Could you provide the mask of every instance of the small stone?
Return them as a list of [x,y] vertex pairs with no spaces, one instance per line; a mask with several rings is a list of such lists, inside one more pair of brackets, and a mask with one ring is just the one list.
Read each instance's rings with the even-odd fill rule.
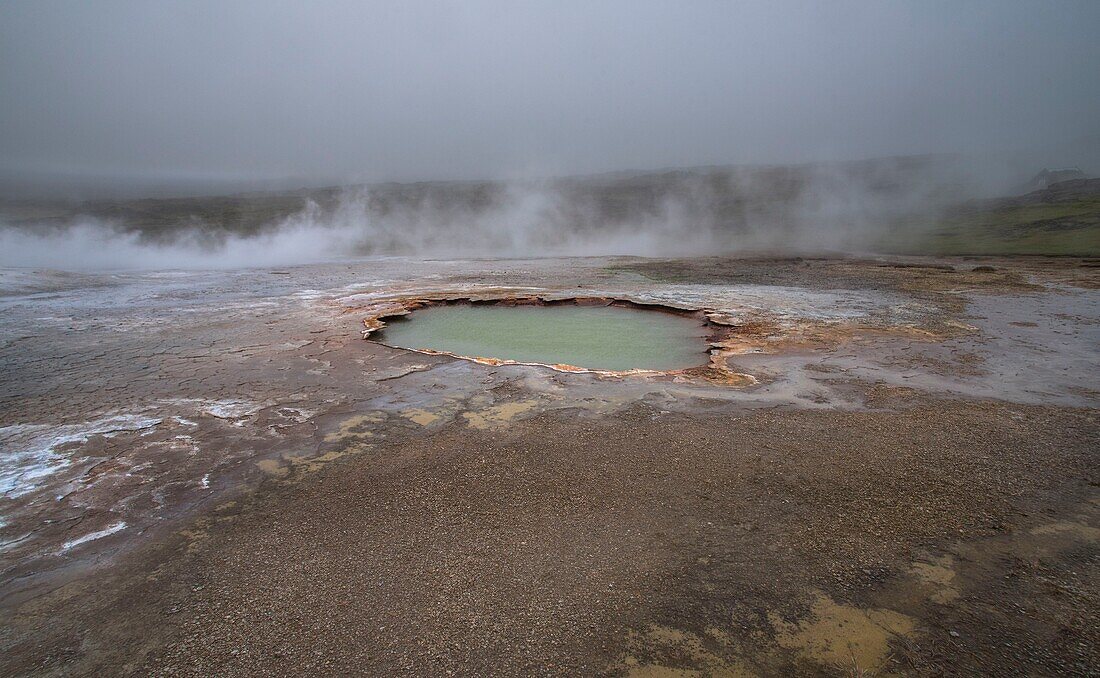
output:
[[960,637],[960,635],[957,631],[953,630],[949,630],[949,635],[954,638],[956,638]]

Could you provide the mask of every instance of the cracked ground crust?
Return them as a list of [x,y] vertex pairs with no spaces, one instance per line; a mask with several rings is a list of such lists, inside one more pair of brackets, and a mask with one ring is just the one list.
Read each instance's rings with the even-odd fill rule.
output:
[[900,324],[874,326],[862,321],[846,321],[784,320],[772,314],[758,311],[733,314],[709,308],[645,302],[619,297],[586,297],[519,295],[502,290],[475,296],[456,296],[443,292],[426,296],[389,298],[354,311],[365,315],[362,321],[364,338],[375,338],[391,319],[406,316],[420,309],[457,305],[546,306],[572,305],[583,306],[610,306],[677,315],[696,319],[708,329],[709,356],[705,364],[683,369],[662,371],[642,369],[617,371],[591,369],[572,365],[520,362],[488,356],[469,356],[431,349],[412,349],[393,346],[379,339],[386,346],[420,354],[447,356],[491,366],[510,365],[527,365],[574,373],[587,373],[605,377],[657,377],[685,379],[722,386],[742,388],[760,384],[760,377],[730,368],[729,359],[748,354],[770,354],[803,350],[809,347],[833,347],[857,337],[884,336],[921,341],[938,341],[961,333],[972,332],[975,328],[953,320],[940,320],[934,328]]

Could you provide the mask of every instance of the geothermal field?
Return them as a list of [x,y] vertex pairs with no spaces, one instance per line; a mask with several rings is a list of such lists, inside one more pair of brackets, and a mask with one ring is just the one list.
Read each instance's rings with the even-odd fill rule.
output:
[[3,272],[3,589],[5,671],[206,675],[303,672],[577,674],[688,670],[720,675],[869,671],[884,673],[1036,673],[1093,666],[1097,658],[1096,559],[1100,503],[1096,488],[1100,271],[1096,258],[834,257],[661,259],[628,257],[453,260],[381,258],[248,271],[68,273],[7,269]]
[[0,677],[605,676],[632,678],[1100,676],[1100,56],[1100,3],[1086,0],[623,2],[451,0],[181,1],[0,2]]

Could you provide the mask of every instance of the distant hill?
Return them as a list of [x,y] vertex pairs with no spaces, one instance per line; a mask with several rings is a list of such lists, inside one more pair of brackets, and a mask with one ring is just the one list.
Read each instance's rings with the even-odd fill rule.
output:
[[946,254],[1044,254],[1100,256],[1100,179],[1075,179],[1054,183],[1048,187],[1019,196],[968,203],[950,210],[919,244],[918,250]]
[[699,230],[732,231],[769,219],[778,225],[833,202],[832,207],[908,208],[914,204],[945,204],[969,195],[964,176],[947,156],[920,156],[813,165],[739,166],[698,167],[645,172],[623,172],[516,182],[466,181],[391,183],[215,196],[73,202],[54,200],[0,200],[0,216],[7,224],[24,227],[59,227],[83,216],[114,223],[122,230],[139,232],[152,239],[170,237],[173,231],[193,229],[249,234],[259,233],[298,213],[312,203],[322,220],[336,211],[350,195],[362,200],[365,218],[379,220],[398,218],[404,221],[435,220],[445,229],[449,221],[476,219],[505,207],[526,195],[540,195],[553,200],[555,226],[578,230],[608,228],[660,218],[670,207],[682,212]]
[[1045,168],[1038,173],[1024,188],[1022,192],[1030,192],[1047,188],[1055,184],[1075,180],[1088,179],[1087,175],[1078,167],[1070,167],[1066,168]]

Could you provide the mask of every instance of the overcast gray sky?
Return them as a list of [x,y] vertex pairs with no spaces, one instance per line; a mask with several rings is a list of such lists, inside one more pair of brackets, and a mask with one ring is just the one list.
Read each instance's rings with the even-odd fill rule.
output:
[[27,170],[240,177],[305,177],[371,180],[539,175],[684,165],[802,161],[950,151],[984,151],[1057,144],[1100,131],[1100,2],[958,2],[636,2],[274,2],[270,0],[199,2],[34,1],[0,3],[0,166]]

